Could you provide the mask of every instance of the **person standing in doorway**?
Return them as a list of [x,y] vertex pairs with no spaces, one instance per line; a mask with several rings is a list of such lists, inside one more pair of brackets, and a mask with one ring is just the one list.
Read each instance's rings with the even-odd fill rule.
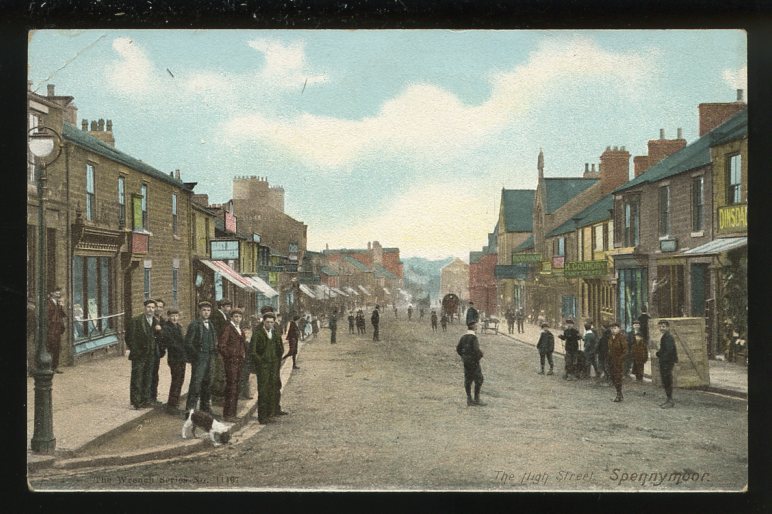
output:
[[549,364],[549,370],[546,375],[554,375],[553,368],[554,367],[552,355],[554,350],[554,336],[549,330],[549,326],[546,322],[541,324],[541,328],[542,332],[536,346],[539,353],[540,361],[540,372],[537,374],[545,374],[544,370],[545,358]]
[[[457,353],[461,356],[464,370],[464,386],[467,397],[467,406],[485,406],[486,404],[480,400],[480,392],[484,379],[481,369],[480,363],[483,353],[480,348],[478,339],[476,335],[477,322],[473,322],[467,325],[468,330],[460,339],[456,349]],[[471,388],[472,383],[474,383],[474,398],[472,397]]]
[[65,330],[65,325],[64,321],[67,317],[64,310],[61,288],[56,286],[51,292],[47,304],[47,327],[46,348],[51,357],[51,369],[56,373],[63,373],[59,368],[61,345],[61,337]]
[[190,322],[185,337],[186,354],[190,360],[192,369],[186,404],[186,412],[196,408],[200,410],[211,414],[211,379],[213,363],[217,350],[218,335],[215,326],[210,319],[212,312],[212,306],[210,302],[200,302],[198,306],[199,312],[199,318]]
[[130,401],[133,408],[138,409],[151,407],[149,395],[156,341],[155,327],[158,323],[154,316],[156,305],[155,300],[144,300],[143,307],[143,313],[131,319],[126,329],[126,344],[129,350],[129,359],[131,363],[130,394]]
[[611,324],[611,337],[609,341],[609,368],[612,384],[613,382],[617,394],[613,401],[618,402],[623,401],[622,387],[624,362],[628,351],[628,346],[626,338],[622,332],[618,321]]
[[659,363],[660,374],[666,395],[666,401],[659,406],[663,408],[670,408],[674,407],[674,402],[672,398],[673,388],[673,369],[678,360],[677,348],[673,337],[669,329],[669,321],[665,320],[660,320],[658,326],[661,333],[660,348],[656,353]]
[[373,341],[376,342],[380,341],[379,334],[379,322],[380,320],[379,305],[376,305],[374,310],[371,316],[371,323],[373,327]]
[[178,405],[185,374],[187,358],[186,359],[182,327],[179,323],[180,314],[178,309],[168,309],[167,314],[168,318],[163,322],[161,335],[159,339],[161,345],[167,356],[167,363],[170,369],[171,381],[166,408],[167,413],[175,415],[181,414]]

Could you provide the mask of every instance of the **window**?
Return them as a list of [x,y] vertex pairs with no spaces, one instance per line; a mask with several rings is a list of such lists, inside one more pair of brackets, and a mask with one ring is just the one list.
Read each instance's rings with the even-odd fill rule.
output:
[[639,243],[639,205],[638,200],[629,200],[624,205],[624,243],[626,247],[637,246]]
[[664,186],[659,188],[659,236],[662,237],[670,235],[670,190],[669,186]]
[[607,225],[607,231],[608,237],[607,248],[609,249],[613,248],[614,242],[615,244],[614,237],[615,234],[614,229],[614,221],[610,220]]
[[559,237],[554,240],[553,253],[554,256],[565,256],[565,237]]
[[141,201],[142,227],[146,230],[148,230],[148,212],[147,208],[148,202],[147,203],[148,193],[148,189],[147,184],[142,183],[141,188],[141,193],[142,197]]
[[604,227],[600,225],[595,225],[597,226],[593,226],[593,237],[594,243],[593,250],[596,252],[603,251],[604,247]]
[[86,208],[85,210],[86,220],[93,221],[95,214],[95,196],[94,173],[94,166],[90,164],[86,164]]
[[126,219],[126,213],[125,190],[125,177],[121,176],[118,179],[118,203],[119,207],[118,218],[119,227],[121,228],[125,227]]
[[694,177],[692,184],[692,232],[698,232],[703,230],[704,218],[704,176]]
[[657,279],[652,291],[652,295],[655,299],[658,307],[658,314],[662,317],[681,317],[686,315],[685,308],[685,296],[684,265],[667,265],[665,266],[657,266]]
[[585,260],[584,251],[584,230],[586,229],[581,229],[579,230],[578,239],[578,260]]
[[727,188],[727,204],[735,204],[743,202],[741,188],[742,184],[741,171],[741,154],[736,154],[729,157],[728,161],[727,170],[728,187]]
[[173,266],[172,273],[172,305],[177,307],[178,303],[178,275],[179,269]]
[[112,279],[112,259],[108,257],[74,256],[72,268],[73,300],[73,327],[75,340],[96,337],[100,337],[106,333],[114,330],[115,318],[109,317],[112,313],[113,298]]
[[144,270],[144,300],[151,299],[151,267],[145,267]]
[[172,226],[173,234],[176,235],[178,234],[177,213],[177,197],[176,193],[172,193]]

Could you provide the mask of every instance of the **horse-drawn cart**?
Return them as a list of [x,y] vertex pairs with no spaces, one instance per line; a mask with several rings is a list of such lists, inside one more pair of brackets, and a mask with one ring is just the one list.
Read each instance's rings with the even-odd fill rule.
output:
[[487,318],[482,320],[481,333],[485,333],[489,331],[493,333],[498,334],[498,328],[500,321],[498,318],[492,317]]

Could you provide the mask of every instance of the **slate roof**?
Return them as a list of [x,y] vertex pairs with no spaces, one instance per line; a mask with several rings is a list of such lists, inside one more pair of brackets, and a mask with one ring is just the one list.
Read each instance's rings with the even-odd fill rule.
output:
[[320,268],[320,272],[325,274],[329,276],[338,276],[338,272],[333,269],[329,267],[325,266],[324,266]]
[[504,211],[505,232],[531,232],[533,219],[534,190],[514,190],[502,189],[501,200],[501,205]]
[[167,173],[161,171],[105,143],[99,139],[65,122],[63,128],[63,138],[77,145],[92,151],[98,154],[125,165],[144,174],[160,180],[178,187],[182,189],[187,189],[182,181],[175,178]]
[[598,182],[599,179],[551,177],[545,179],[546,198],[545,213],[551,214],[564,205],[579,194]]
[[382,266],[378,264],[373,264],[373,270],[375,273],[376,277],[384,277],[389,280],[396,280],[399,278],[388,270]]
[[485,252],[477,251],[471,251],[470,254],[470,264],[473,264],[479,262],[484,253]]
[[533,235],[531,235],[524,241],[519,245],[513,249],[513,252],[523,252],[529,250],[534,249],[534,242]]
[[371,271],[366,265],[362,263],[358,260],[348,255],[342,255],[343,261],[353,266],[359,271],[363,272],[367,272]]
[[640,185],[648,183],[654,183],[672,176],[697,168],[711,164],[710,147],[719,144],[743,137],[747,132],[747,108],[733,116],[721,125],[680,150],[672,154],[647,170],[639,176],[615,189],[612,193],[620,193]]
[[609,210],[613,208],[613,195],[609,194],[597,202],[589,206],[573,217],[578,218],[576,224],[573,218],[569,219],[559,226],[547,233],[545,237],[552,237],[558,235],[572,232],[577,228],[585,227],[602,221],[612,219]]

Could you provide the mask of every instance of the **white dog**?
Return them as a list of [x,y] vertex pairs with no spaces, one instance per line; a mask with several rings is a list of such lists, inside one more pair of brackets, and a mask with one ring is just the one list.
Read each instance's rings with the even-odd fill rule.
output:
[[196,437],[196,429],[199,428],[207,432],[214,446],[218,446],[221,444],[227,444],[230,440],[231,435],[229,431],[230,427],[216,420],[208,413],[191,409],[187,416],[182,428],[182,438]]

